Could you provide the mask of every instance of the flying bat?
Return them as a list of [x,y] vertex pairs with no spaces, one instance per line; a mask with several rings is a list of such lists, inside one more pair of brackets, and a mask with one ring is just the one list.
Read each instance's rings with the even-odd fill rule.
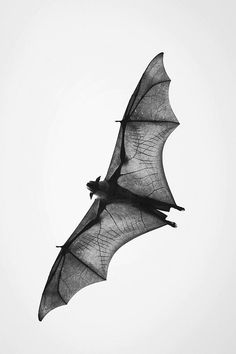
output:
[[120,124],[120,129],[115,147],[108,171],[104,180],[100,181],[100,177],[87,183],[91,199],[94,193],[97,197],[89,210],[73,233],[61,248],[49,275],[41,299],[38,316],[40,322],[47,313],[57,307],[67,304],[72,297],[81,289],[93,283],[106,280],[109,264],[114,253],[127,242],[142,234],[166,225],[177,227],[174,222],[167,220],[167,216],[163,211],[167,212],[172,208],[179,210],[185,210],[176,204],[165,177],[162,160],[162,153],[165,142],[170,134],[179,124],[171,108],[169,101],[169,87],[170,81],[163,64],[163,53],[160,53],[152,60],[143,74],[134,92],[131,97]]

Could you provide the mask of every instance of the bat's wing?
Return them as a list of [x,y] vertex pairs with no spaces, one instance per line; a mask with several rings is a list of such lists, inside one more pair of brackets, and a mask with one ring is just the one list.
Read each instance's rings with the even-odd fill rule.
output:
[[[119,200],[106,202],[102,200],[96,200],[84,218],[68,240],[62,247],[49,275],[42,297],[39,310],[40,321],[48,312],[57,307],[67,304],[71,297],[82,288],[93,283],[106,280],[109,262],[116,251],[127,242],[134,238],[151,230],[158,228],[167,224],[166,215],[155,209],[146,206],[154,204],[143,203],[141,198],[130,198],[130,200],[123,201]],[[177,207],[167,183],[162,164],[162,150],[165,142],[170,133],[176,128],[178,122],[169,104],[168,91],[170,80],[165,71],[163,64],[163,54],[161,53],[153,59],[144,73],[129,102],[123,118],[115,149],[106,178],[110,183],[116,182],[120,186],[136,195],[158,201],[166,205],[162,210],[169,210],[170,206]]]
[[179,208],[175,202],[167,182],[164,172],[162,161],[162,153],[163,147],[167,138],[170,134],[179,124],[171,108],[168,95],[170,80],[164,68],[163,61],[163,53],[159,53],[151,62],[145,71],[138,84],[129,102],[122,121],[117,141],[110,165],[106,176],[106,180],[116,180],[120,186],[139,196],[150,198],[168,204],[162,210],[169,210],[168,205]]
[[96,200],[80,224],[62,248],[53,266],[48,278],[42,297],[39,310],[39,320],[42,320],[44,316],[54,308],[67,304],[71,297],[82,288],[96,282],[106,280],[108,267],[110,261],[115,252],[124,244],[134,238],[149,231],[160,227],[166,224],[162,213],[156,215],[147,210],[141,208],[130,203],[120,201],[107,204],[100,200]]

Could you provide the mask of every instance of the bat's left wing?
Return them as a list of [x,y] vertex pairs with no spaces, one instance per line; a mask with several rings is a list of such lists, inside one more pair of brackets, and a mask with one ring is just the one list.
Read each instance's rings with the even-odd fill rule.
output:
[[169,89],[170,79],[165,70],[163,63],[163,53],[160,53],[151,61],[141,78],[129,102],[122,121],[117,141],[110,165],[106,177],[107,181],[115,180],[117,184],[138,196],[148,198],[161,203],[162,209],[168,211],[171,207],[179,209],[184,209],[177,206],[167,182],[164,171],[162,160],[162,153],[164,145],[168,137],[171,133],[179,124],[179,123],[173,112],[169,102]]
[[134,238],[149,231],[165,225],[164,214],[159,213],[160,217],[140,207],[130,203],[119,201],[110,203],[106,205],[103,201],[97,199],[80,224],[62,248],[53,266],[48,278],[42,297],[39,310],[39,320],[42,320],[45,315],[52,310],[57,307],[67,304],[74,294],[84,287],[94,283],[106,280],[108,267],[111,259],[115,252],[123,245]]

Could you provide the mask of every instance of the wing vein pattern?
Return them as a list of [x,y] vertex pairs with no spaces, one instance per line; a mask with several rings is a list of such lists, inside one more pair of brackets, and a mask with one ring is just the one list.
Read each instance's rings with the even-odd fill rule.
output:
[[[179,123],[172,110],[169,101],[169,88],[170,80],[164,68],[163,61],[163,54],[161,53],[152,60],[142,76],[129,102],[122,120],[115,148],[105,180],[110,185],[114,185],[137,198],[147,198],[144,200],[158,201],[172,206],[176,205],[165,176],[162,160],[162,152],[166,140]],[[138,236],[167,224],[166,215],[157,210],[153,211],[144,204],[134,202],[134,199],[111,198],[109,199],[96,199],[89,210],[76,229],[62,247],[51,270],[42,295],[39,310],[39,319],[42,320],[44,316],[54,308],[64,305],[81,289],[91,284],[106,280],[109,264],[115,252],[126,243]]]

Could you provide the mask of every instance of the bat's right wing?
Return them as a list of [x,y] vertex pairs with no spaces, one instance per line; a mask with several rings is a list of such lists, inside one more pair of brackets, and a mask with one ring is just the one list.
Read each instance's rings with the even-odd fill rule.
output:
[[162,210],[169,210],[169,206],[177,207],[167,182],[163,168],[162,157],[162,151],[166,140],[171,133],[179,124],[171,108],[168,95],[170,80],[165,70],[163,63],[163,53],[159,53],[151,62],[145,71],[138,84],[129,102],[122,121],[117,141],[110,165],[106,176],[106,180],[110,181],[114,180],[122,187],[139,196],[149,198],[161,202],[166,205]]
[[62,248],[53,266],[48,278],[42,297],[39,310],[39,320],[42,320],[45,315],[56,307],[67,304],[74,294],[84,287],[96,282],[106,280],[108,267],[111,259],[115,252],[124,244],[134,238],[149,231],[165,225],[165,215],[159,212],[159,216],[151,213],[149,211],[140,209],[140,207],[124,202],[115,202],[105,205],[102,201],[97,199],[83,220]]

